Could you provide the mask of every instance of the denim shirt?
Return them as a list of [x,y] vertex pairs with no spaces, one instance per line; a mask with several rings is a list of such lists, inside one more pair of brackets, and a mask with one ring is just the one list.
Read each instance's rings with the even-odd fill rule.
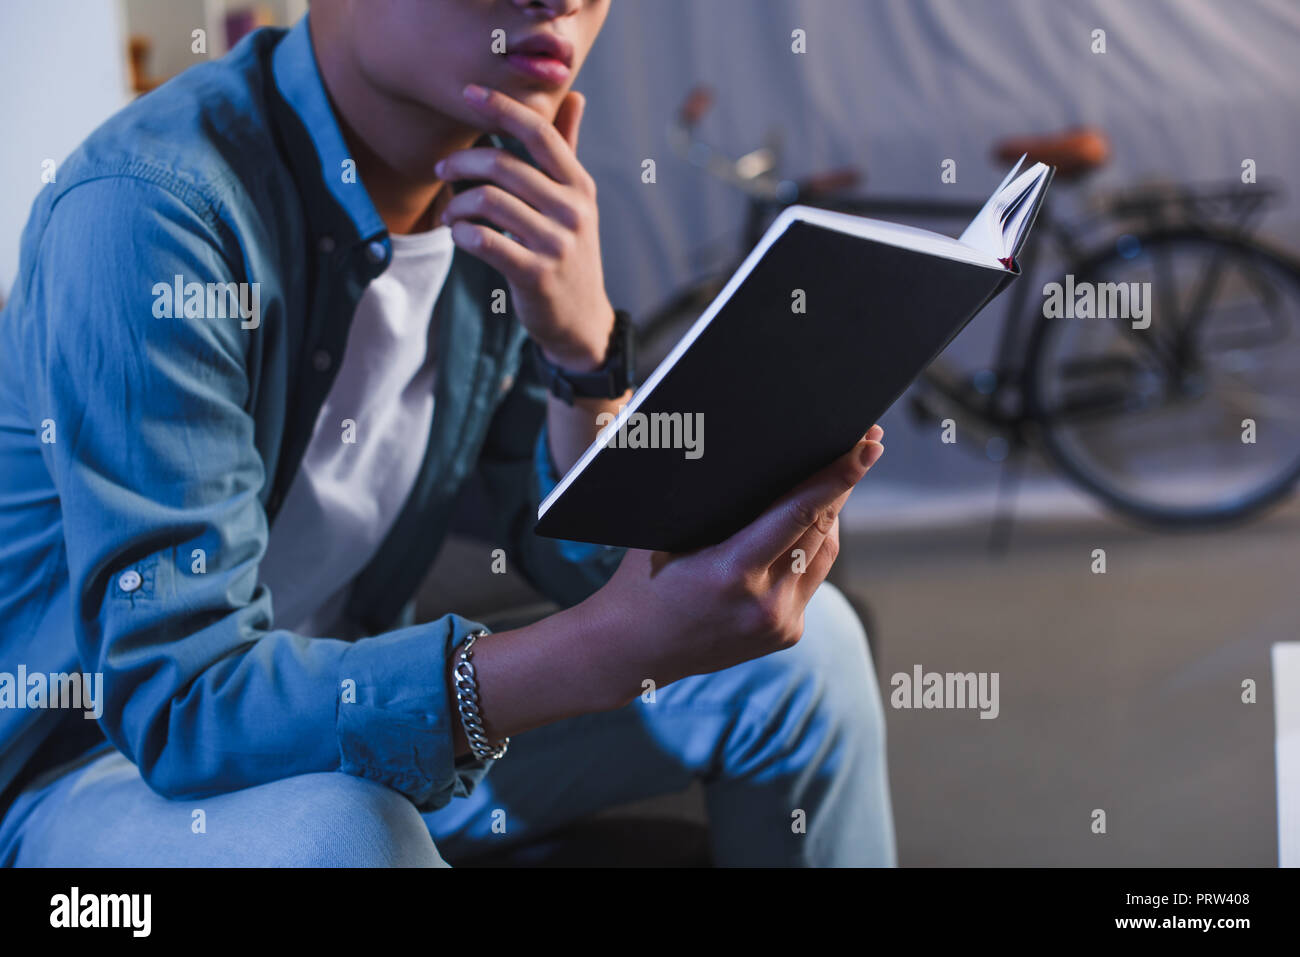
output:
[[[40,698],[0,701],[0,787],[12,794],[44,767],[109,742],[132,760],[153,790],[167,797],[202,797],[307,772],[336,770],[384,783],[428,811],[471,791],[492,763],[453,756],[455,709],[444,680],[449,653],[478,624],[455,614],[411,626],[410,602],[449,528],[458,493],[475,475],[489,494],[501,543],[534,586],[564,604],[576,603],[608,579],[622,551],[549,540],[531,533],[538,503],[556,483],[545,427],[546,393],[517,319],[492,313],[493,290],[506,288],[504,277],[458,249],[436,304],[436,413],[416,484],[377,555],[355,580],[347,613],[372,636],[354,642],[298,635],[274,626],[272,597],[257,575],[273,523],[341,360],[356,302],[392,256],[386,229],[357,178],[320,77],[304,17],[292,30],[258,30],[219,61],[197,66],[113,116],[71,155],[37,199],[22,238],[18,282],[0,321],[0,672],[102,674],[102,713],[34,706]],[[186,284],[239,283],[244,300],[191,296]],[[178,281],[186,294],[166,313]]]

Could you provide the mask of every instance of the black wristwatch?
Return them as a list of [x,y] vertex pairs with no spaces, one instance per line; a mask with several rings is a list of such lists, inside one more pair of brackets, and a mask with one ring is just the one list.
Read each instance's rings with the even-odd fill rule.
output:
[[634,382],[634,327],[627,312],[617,309],[604,364],[598,369],[588,372],[577,372],[561,368],[548,361],[540,348],[534,343],[535,353],[550,391],[568,405],[573,405],[575,398],[602,398],[611,399],[621,397]]

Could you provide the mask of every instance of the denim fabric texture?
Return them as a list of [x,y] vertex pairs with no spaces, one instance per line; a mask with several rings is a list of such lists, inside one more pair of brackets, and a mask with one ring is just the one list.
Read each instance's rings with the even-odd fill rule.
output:
[[[608,580],[622,551],[543,539],[531,533],[538,503],[558,482],[546,453],[545,394],[517,319],[490,313],[491,292],[507,282],[483,263],[457,251],[438,302],[436,413],[416,485],[374,560],[356,578],[347,614],[372,636],[354,642],[299,635],[275,626],[272,595],[258,581],[258,562],[342,356],[357,300],[391,258],[391,241],[352,164],[317,68],[305,17],[292,30],[260,29],[220,60],[195,67],[111,117],[66,160],[36,200],[22,238],[19,278],[0,320],[0,660],[31,673],[102,673],[104,708],[96,721],[79,711],[0,707],[0,789],[12,794],[40,771],[107,741],[135,764],[147,785],[166,798],[214,795],[307,773],[339,771],[386,786],[427,811],[471,791],[491,763],[453,757],[451,732],[456,715],[443,678],[449,653],[477,624],[454,614],[395,631],[448,529],[458,492],[475,474],[489,492],[500,538],[517,568],[553,600],[573,604]],[[221,292],[231,283],[244,295],[236,304]]]

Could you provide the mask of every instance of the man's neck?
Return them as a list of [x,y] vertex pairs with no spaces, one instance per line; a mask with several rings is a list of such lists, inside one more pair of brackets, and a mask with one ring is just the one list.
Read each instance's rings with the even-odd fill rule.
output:
[[399,235],[433,228],[451,197],[451,191],[432,171],[441,158],[472,145],[483,134],[478,130],[408,100],[398,100],[369,85],[339,45],[318,43],[315,24],[311,24],[319,69],[342,132],[355,162],[358,176],[389,231]]

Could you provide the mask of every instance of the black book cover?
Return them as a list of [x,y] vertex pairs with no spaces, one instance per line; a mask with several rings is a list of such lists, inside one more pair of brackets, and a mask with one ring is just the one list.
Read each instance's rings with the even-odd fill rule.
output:
[[[658,413],[689,415],[703,426],[697,449],[620,447],[636,440],[629,427],[605,445],[542,514],[534,530],[547,537],[678,552],[718,543],[745,526],[789,489],[851,448],[972,318],[1019,271],[995,269],[912,251],[795,220],[787,227],[701,333],[635,410],[645,416],[647,437]],[[796,288],[806,294],[806,313],[792,311]],[[664,439],[672,419],[660,419],[654,431]]]

